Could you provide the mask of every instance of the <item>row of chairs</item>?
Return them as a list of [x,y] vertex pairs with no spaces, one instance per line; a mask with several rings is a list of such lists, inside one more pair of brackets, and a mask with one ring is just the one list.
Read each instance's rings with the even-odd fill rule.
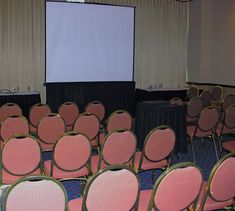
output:
[[[49,113],[48,107],[45,103],[44,105],[40,104],[35,106],[41,110],[38,112],[42,116],[41,119],[37,124],[35,134],[36,134],[41,145],[44,150],[51,150],[55,141],[66,131],[66,126],[68,126],[75,131],[85,133],[88,137],[94,144],[93,145],[97,146],[104,138],[105,134],[110,132],[116,129],[124,128],[131,129],[132,125],[132,118],[130,114],[126,111],[122,110],[118,110],[112,113],[108,119],[106,125],[102,124],[102,123],[96,114],[87,112],[82,113],[77,116],[73,116],[73,125],[66,125],[65,120],[67,118],[62,118],[59,114]],[[0,133],[2,141],[5,141],[13,135],[16,134],[26,134],[30,133],[29,125],[27,120],[24,116],[15,115],[7,118],[1,123]],[[92,108],[87,110],[92,112]],[[67,113],[70,110],[66,110]],[[42,110],[44,113],[42,115]],[[73,112],[69,114],[70,116]]]
[[216,104],[220,104],[222,102],[223,98],[223,88],[220,86],[214,86],[211,91],[207,90],[204,90],[200,93],[200,89],[196,86],[192,86],[188,89],[187,94],[187,100],[189,100],[194,97],[198,97],[200,95],[202,99],[205,104],[204,106],[209,106],[210,104],[211,103]]
[[[80,112],[80,111],[76,103],[72,102],[66,102],[62,104],[61,104],[58,109],[58,114],[64,119],[67,131],[71,129],[74,123]],[[46,104],[39,103],[32,106],[29,112],[30,133],[31,132],[36,132],[36,129],[39,122],[44,116],[50,113],[52,113],[51,108]],[[22,111],[21,109],[17,104],[13,103],[6,103],[0,107],[0,122],[1,122],[9,116],[22,115]],[[93,101],[89,103],[88,103],[84,110],[86,112],[92,113],[96,115],[100,121],[101,122],[102,122],[105,116],[105,107],[103,103],[99,101]]]
[[187,162],[173,165],[160,175],[155,184],[152,190],[140,190],[140,186],[139,179],[135,171],[129,167],[121,165],[113,165],[106,167],[92,176],[88,181],[85,187],[84,194],[81,198],[74,199],[68,202],[68,197],[62,184],[50,177],[44,176],[32,176],[24,178],[18,181],[8,189],[4,197],[3,206],[3,210],[7,211],[11,211],[15,210],[20,211],[42,211],[68,211],[88,210],[92,211],[103,210],[117,210],[121,211],[132,210],[146,211],[147,210],[201,210],[199,211],[223,209],[226,207],[234,205],[235,189],[234,179],[235,177],[235,153],[230,153],[219,160],[215,165],[210,175],[208,182],[204,182],[201,170],[196,164]]
[[[48,160],[42,163],[41,148],[35,137],[28,135],[16,135],[4,143],[1,153],[1,172],[0,176],[2,184],[10,184],[21,177],[32,174],[40,174],[44,173],[57,179],[66,179],[90,176],[98,171],[108,165],[119,164],[127,165],[133,168],[138,172],[155,169],[165,169],[169,167],[175,144],[175,134],[173,130],[167,126],[159,126],[151,131],[146,138],[143,151],[136,152],[136,148],[137,144],[136,137],[131,130],[123,129],[112,132],[106,136],[101,148],[100,154],[92,155],[92,148],[91,143],[88,137],[82,133],[72,132],[65,133],[61,138],[57,140],[53,148],[51,160]],[[154,181],[154,174],[153,176],[153,183]]]

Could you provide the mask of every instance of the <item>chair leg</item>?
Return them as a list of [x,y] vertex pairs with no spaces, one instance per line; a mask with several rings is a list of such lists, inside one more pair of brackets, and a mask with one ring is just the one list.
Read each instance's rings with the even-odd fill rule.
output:
[[215,135],[212,135],[212,138],[213,142],[216,155],[217,160],[219,160],[218,151],[217,150],[215,138]]
[[194,137],[190,138],[190,140],[192,151],[193,159],[194,163],[196,163],[195,150],[194,149],[193,142],[193,138]]

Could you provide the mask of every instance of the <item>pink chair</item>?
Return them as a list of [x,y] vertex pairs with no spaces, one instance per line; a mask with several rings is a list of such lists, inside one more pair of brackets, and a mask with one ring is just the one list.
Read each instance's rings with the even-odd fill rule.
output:
[[211,105],[212,98],[211,93],[209,90],[203,90],[201,94],[200,95],[201,99],[203,103],[203,108],[207,107]]
[[49,150],[51,151],[53,147],[55,142],[65,133],[65,124],[63,119],[59,115],[54,113],[50,113],[42,118],[38,124],[37,130],[38,140],[39,143],[43,151],[44,150]]
[[3,210],[6,211],[63,211],[67,210],[68,203],[68,199],[66,191],[62,185],[62,184],[55,180],[46,176],[34,175],[36,176],[30,176],[19,180],[8,189],[4,198],[3,205]]
[[51,109],[50,109],[49,105],[41,103],[39,103],[34,105],[30,108],[29,115],[30,129],[30,133],[36,133],[37,128],[38,124],[43,117],[50,113],[51,113]]
[[101,169],[102,169],[107,165],[112,165],[117,164],[128,165],[132,167],[134,166],[134,158],[136,149],[136,145],[137,143],[135,135],[129,130],[117,130],[107,135],[101,147],[101,151],[100,155],[93,155],[92,157],[92,161],[91,165],[92,173],[94,173]]
[[186,118],[187,125],[195,125],[197,122],[201,112],[203,108],[203,103],[200,97],[194,97],[190,99],[187,105],[187,109]]
[[11,184],[14,182],[18,179],[23,177],[26,176],[34,174],[41,174],[41,150],[39,145],[35,138],[29,135],[18,135],[14,136],[6,142],[4,144],[2,149],[1,164],[2,162],[1,175],[1,184]]
[[107,120],[107,125],[106,127],[107,133],[112,133],[110,132],[114,131],[118,129],[127,129],[131,130],[132,126],[132,116],[127,111],[123,110],[117,110],[112,113]]
[[92,146],[96,147],[97,145],[98,147],[98,136],[100,128],[100,122],[98,118],[95,114],[85,112],[85,113],[80,114],[76,120],[73,127],[73,131],[77,131],[76,132],[85,134],[89,139],[91,142]]
[[233,199],[235,196],[235,184],[234,180],[235,176],[235,153],[229,153],[223,157],[217,162],[213,168],[209,177],[208,182],[204,182],[202,188],[198,202],[197,206],[197,210],[202,211],[222,209],[231,205],[233,205]]
[[134,171],[127,166],[113,165],[114,166],[109,166],[102,170],[89,179],[86,185],[83,198],[80,198],[69,201],[69,211],[76,211],[83,210],[96,211],[100,210],[105,211],[112,211],[116,210],[121,211],[133,210],[137,210],[139,195],[139,182],[137,177]]
[[[164,125],[152,129],[146,137],[144,143],[143,151],[142,152],[140,151],[136,153],[135,160],[135,169],[137,169],[137,172],[159,169],[164,169],[170,166],[171,158],[172,157],[175,144],[175,134],[173,130],[169,127]],[[154,184],[154,171],[152,171],[152,178]]]
[[213,105],[217,106],[221,106],[221,105],[223,98],[223,88],[220,86],[217,86],[213,87],[213,88],[211,92],[212,102]]
[[18,105],[14,103],[7,103],[3,105],[0,108],[0,123],[5,119],[10,116],[16,116],[14,115],[20,116],[22,115],[22,111],[19,105]]
[[58,110],[58,114],[64,119],[66,127],[66,131],[68,131],[72,130],[73,125],[75,121],[79,115],[79,109],[77,105],[73,102],[66,102],[61,105],[60,106]]
[[196,164],[196,158],[193,143],[193,141],[199,140],[205,138],[211,138],[213,142],[216,156],[218,160],[218,153],[216,145],[215,134],[216,136],[215,132],[219,119],[219,115],[218,111],[215,107],[211,106],[208,107],[204,108],[201,113],[198,120],[197,125],[187,127],[187,135],[191,143],[193,158],[193,159]]
[[227,95],[224,99],[222,103],[222,105],[220,111],[220,121],[224,121],[223,120],[225,116],[225,114],[227,110],[230,105],[235,104],[235,95]]
[[203,180],[201,171],[199,167],[192,163],[187,162],[183,163],[179,163],[172,166],[163,173],[157,180],[152,190],[144,190],[140,192],[139,211],[156,210],[176,211],[189,209],[190,208],[195,208],[197,200],[199,195]]
[[189,88],[187,92],[187,100],[190,100],[191,98],[199,96],[199,90],[197,86],[193,86],[189,87]]
[[90,175],[90,171],[91,153],[92,153],[91,146],[89,139],[85,135],[74,132],[68,132],[57,141],[54,146],[53,151],[53,155],[52,160],[48,160],[44,162],[44,170],[45,174],[54,178],[59,179],[69,179],[81,177]]
[[[216,132],[218,135],[220,143],[220,148],[222,142],[222,147],[230,152],[235,151],[235,142],[234,138],[227,139],[224,143],[223,140],[223,136],[227,134],[235,134],[235,104],[233,104],[228,107],[228,108],[225,115],[225,118],[224,118],[222,123],[218,124],[216,131]],[[223,150],[221,149],[220,149],[221,151]]]
[[89,103],[88,103],[85,108],[85,110],[84,108],[85,112],[91,113],[96,115],[100,121],[101,123],[104,119],[105,115],[105,109],[104,104],[100,101],[93,101]]
[[1,140],[4,142],[8,139],[12,137],[13,135],[20,134],[29,134],[29,126],[28,121],[25,117],[21,116],[11,116],[9,117],[8,117],[2,122],[0,130]]

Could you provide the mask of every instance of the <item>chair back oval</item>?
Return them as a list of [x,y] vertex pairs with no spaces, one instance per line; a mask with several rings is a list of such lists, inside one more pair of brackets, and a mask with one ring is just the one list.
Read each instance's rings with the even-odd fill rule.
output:
[[43,150],[52,150],[54,143],[64,134],[65,130],[65,125],[64,121],[59,115],[54,113],[50,113],[43,117],[40,121],[37,128],[37,134],[39,139],[39,143],[40,143]]
[[11,138],[8,141],[7,140],[3,146],[2,153],[2,182],[5,183],[10,183],[6,181],[12,180],[16,180],[20,178],[19,177],[27,176],[31,174],[40,174],[41,172],[40,168],[41,160],[41,150],[39,145],[35,138],[29,135],[16,135]]
[[209,107],[204,108],[201,113],[198,122],[198,126],[200,130],[204,132],[208,132],[212,134],[213,131],[216,127],[218,123],[219,119],[219,114],[218,110],[214,107],[213,106],[209,106]]
[[148,210],[152,210],[153,206],[157,210],[184,210],[189,207],[193,203],[194,203],[198,196],[202,185],[203,179],[201,171],[198,166],[192,163],[180,163],[175,165],[171,167],[160,176],[157,180],[154,186],[150,201],[149,208]]
[[68,197],[64,188],[59,182],[47,176],[40,175],[27,177],[18,181],[7,190],[6,195],[4,199],[3,206],[3,210],[7,211],[11,211],[15,210],[20,211],[63,211],[67,210]]
[[211,97],[212,99],[211,92],[208,90],[203,90],[201,94],[200,95],[201,99],[203,103],[203,106],[204,108],[210,106],[211,104]]
[[100,122],[96,115],[94,114],[85,112],[85,113],[80,114],[76,120],[73,127],[73,131],[77,131],[76,132],[85,134],[90,140],[91,141],[96,138],[99,132],[100,126]]
[[212,171],[212,175],[210,177],[208,182],[209,184],[209,188],[211,197],[216,201],[226,201],[231,199],[234,198],[235,194],[235,185],[234,181],[235,175],[235,152],[228,154],[219,161],[215,166]]
[[60,170],[67,171],[76,171],[87,165],[91,158],[91,154],[92,150],[91,145],[89,140],[85,135],[74,132],[69,132],[62,136],[56,143],[54,147],[53,154],[53,159],[54,163]]
[[127,129],[131,130],[132,126],[132,117],[129,112],[128,112],[124,110],[116,110],[118,111],[114,111],[109,117],[107,121],[107,128],[106,128],[108,133],[112,133],[110,132],[120,129]]
[[11,116],[9,117],[8,117],[2,122],[0,132],[1,137],[2,141],[5,141],[14,135],[19,134],[29,134],[29,127],[28,120],[23,116]]
[[144,154],[147,159],[153,162],[162,160],[168,157],[173,151],[175,144],[175,134],[173,130],[167,126],[162,125],[162,126],[157,127],[150,131],[145,140],[144,147]]
[[226,112],[225,118],[224,121],[225,127],[227,127],[229,129],[235,129],[235,104],[231,104],[233,105],[230,105]]
[[90,103],[86,105],[85,110],[85,112],[88,112],[96,115],[100,121],[101,122],[102,122],[105,116],[105,108],[104,104],[100,101],[94,101],[90,102]]
[[119,164],[124,164],[128,163],[132,160],[134,163],[134,157],[137,143],[135,135],[129,130],[118,130],[111,133],[106,137],[104,142],[102,146],[101,154],[102,158],[106,164],[110,165]]
[[61,104],[58,110],[58,114],[64,119],[65,124],[67,128],[71,128],[73,125],[75,121],[79,115],[79,109],[77,105],[75,104],[77,103],[71,102],[66,102],[62,104]]
[[0,123],[8,117],[11,116],[16,116],[14,115],[21,116],[22,114],[22,110],[19,105],[18,105],[14,103],[7,103],[3,105],[0,108]]
[[109,166],[99,172],[90,179],[85,187],[83,205],[83,210],[95,211],[100,210],[131,210],[136,208],[139,195],[139,182],[135,172],[131,169],[125,166],[113,165],[114,166]]
[[199,95],[199,91],[197,86],[193,86],[189,87],[189,88],[187,92],[187,99],[189,100],[194,97],[197,97]]
[[230,105],[235,104],[235,95],[227,95],[224,100],[222,106],[222,111],[226,112],[226,111]]
[[220,102],[223,98],[223,88],[220,86],[217,86],[213,87],[213,88],[211,92],[211,94],[212,100]]
[[200,97],[194,97],[193,99],[192,97],[188,103],[187,108],[187,114],[189,118],[195,118],[199,117],[201,110],[202,112],[203,107],[203,103]]
[[36,128],[41,119],[48,114],[51,113],[51,109],[50,109],[49,105],[41,103],[38,103],[34,105],[30,108],[29,115],[29,120],[31,125]]

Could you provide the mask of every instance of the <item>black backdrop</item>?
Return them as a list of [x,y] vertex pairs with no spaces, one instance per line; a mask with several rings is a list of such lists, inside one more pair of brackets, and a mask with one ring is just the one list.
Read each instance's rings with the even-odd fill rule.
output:
[[135,111],[135,82],[131,81],[132,82],[88,82],[66,83],[46,83],[46,99],[47,103],[51,108],[53,112],[57,112],[58,107],[64,102],[69,101],[75,102],[79,107],[80,113],[84,111],[85,106],[90,102],[96,100],[102,101],[104,103],[106,110],[106,118],[114,111],[120,109],[124,109],[128,111],[133,115]]

